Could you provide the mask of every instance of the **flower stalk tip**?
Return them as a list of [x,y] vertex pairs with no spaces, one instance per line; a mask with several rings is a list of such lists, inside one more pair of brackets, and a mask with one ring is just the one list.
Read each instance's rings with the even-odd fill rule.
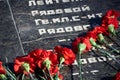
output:
[[7,80],[7,76],[6,78],[5,74],[0,74],[0,79],[3,80]]
[[101,34],[98,34],[98,41],[101,43],[106,43],[105,39],[103,35],[104,34],[99,33]]
[[109,24],[108,26],[108,30],[112,35],[116,35],[115,31],[114,26],[113,24]]
[[60,57],[60,60],[59,69],[61,69],[63,62],[64,64],[65,58],[64,57]]
[[27,72],[31,71],[30,70],[30,66],[29,63],[23,63],[22,65],[22,69]]
[[86,48],[86,45],[84,43],[80,43],[79,45],[78,43],[78,51],[80,55]]
[[98,46],[97,44],[92,37],[91,39],[90,37],[90,42],[92,45],[93,46],[97,48],[100,48],[99,44]]
[[64,57],[60,57],[60,64],[61,64],[65,61]]
[[48,59],[46,59],[43,63],[44,66],[49,70],[50,69],[51,61]]

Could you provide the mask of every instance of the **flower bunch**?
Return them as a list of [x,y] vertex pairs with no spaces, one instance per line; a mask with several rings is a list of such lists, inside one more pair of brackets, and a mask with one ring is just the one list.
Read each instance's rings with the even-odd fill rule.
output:
[[75,53],[79,51],[78,49],[78,45],[80,44],[84,44],[85,46],[84,51],[83,49],[83,53],[85,50],[85,52],[90,50],[91,49],[91,45],[95,47],[100,47],[95,43],[98,41],[101,43],[106,43],[104,36],[107,36],[111,34],[115,35],[115,29],[119,28],[118,27],[118,22],[119,24],[118,17],[120,16],[120,12],[113,10],[109,10],[102,19],[102,24],[99,26],[97,26],[92,30],[88,32],[87,32],[86,36],[82,37],[79,37],[74,40],[72,44],[73,50]]
[[[70,65],[74,62],[76,57],[72,50],[68,48],[59,46],[55,46],[54,50],[53,51],[49,51],[42,49],[38,49],[31,51],[28,55],[24,56],[17,57],[14,61],[14,71],[17,75],[15,76],[17,76],[15,80],[63,80],[63,76],[60,74],[60,70],[62,67],[62,65]],[[3,80],[5,80],[3,79],[8,77],[5,77],[6,73],[4,68],[2,66],[2,61],[0,64],[0,78]]]
[[[118,27],[118,22],[119,24],[118,17],[120,16],[120,12],[113,10],[109,10],[102,19],[102,24],[98,26],[97,26],[92,30],[86,33],[86,36],[82,37],[78,37],[73,41],[72,46],[73,51],[75,52],[77,56],[76,56],[78,64],[79,70],[80,68],[80,73],[81,73],[81,69],[82,65],[80,61],[79,62],[79,58],[81,58],[81,55],[82,53],[90,51],[92,48],[93,47],[94,47],[99,51],[104,54],[110,57],[118,63],[119,63],[118,61],[109,54],[110,53],[106,51],[101,48],[100,45],[97,44],[97,42],[101,43],[102,44],[106,44],[104,45],[108,47],[108,44],[107,43],[104,37],[105,36],[112,35],[110,34],[115,35],[115,29],[119,28]],[[109,47],[115,51],[115,52],[119,53],[119,50],[115,49],[111,46],[109,46]],[[79,76],[83,77],[81,75]],[[83,78],[79,79],[82,80],[82,79]]]

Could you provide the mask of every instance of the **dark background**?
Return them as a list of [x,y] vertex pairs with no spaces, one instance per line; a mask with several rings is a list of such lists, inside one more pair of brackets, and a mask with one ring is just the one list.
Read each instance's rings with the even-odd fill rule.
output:
[[[37,48],[49,49],[49,50],[54,48],[54,46],[59,45],[71,48],[71,44],[75,37],[85,35],[86,32],[90,29],[94,28],[95,25],[99,25],[101,22],[101,18],[96,16],[95,17],[95,18],[90,19],[86,18],[79,21],[72,21],[60,23],[46,24],[48,25],[39,24],[41,25],[36,26],[34,22],[35,19],[50,19],[60,17],[69,17],[78,15],[81,16],[86,16],[89,14],[103,13],[103,16],[108,9],[114,9],[120,11],[120,1],[118,0],[105,0],[107,1],[99,0],[85,0],[77,1],[66,3],[62,3],[49,5],[39,6],[31,6],[33,7],[28,6],[28,1],[30,0],[0,0],[0,58],[3,62],[8,63],[12,63],[15,57],[24,55]],[[108,60],[104,62],[101,62],[97,59],[102,55],[97,55],[92,51],[83,55],[82,54],[82,59],[84,59],[88,62],[85,64],[83,64],[83,74],[84,80],[111,80],[111,77],[120,69],[118,64],[115,61],[106,59]],[[35,17],[31,15],[31,11],[34,10],[42,10],[59,9],[79,7],[84,6],[82,5],[86,5],[90,7],[90,11],[83,11],[75,13],[71,13],[67,14],[65,13],[57,15],[45,16],[38,16],[40,15],[35,16]],[[38,29],[42,29],[42,28],[46,29],[53,28],[53,29],[60,28],[64,28],[68,26],[87,25],[85,24],[89,24],[88,30],[83,30],[78,32],[72,31],[74,32],[69,32],[61,33],[40,35],[38,32]],[[74,66],[65,66],[61,72],[64,76],[64,80],[78,80],[78,69],[76,65],[72,65]],[[108,42],[112,42],[114,47],[120,47],[119,45],[112,41],[112,39],[107,38]],[[96,62],[90,63],[88,59],[93,58],[95,57]],[[120,59],[118,54],[112,54],[116,56],[118,60]],[[58,40],[61,40],[63,39],[66,40],[61,42]],[[116,39],[115,39],[118,43],[120,41]],[[72,73],[76,73],[76,75],[72,75]]]

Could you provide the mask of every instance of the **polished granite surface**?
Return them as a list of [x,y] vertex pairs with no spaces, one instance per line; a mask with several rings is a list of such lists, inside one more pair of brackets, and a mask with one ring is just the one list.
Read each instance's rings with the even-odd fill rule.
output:
[[[55,45],[59,45],[71,48],[71,43],[75,38],[75,37],[84,35],[88,30],[101,23],[101,16],[104,15],[107,10],[112,9],[119,10],[120,12],[120,1],[118,0],[109,0],[105,1],[101,0],[48,0],[49,2],[46,0],[41,0],[41,2],[38,0],[33,0],[37,2],[30,2],[31,0],[0,0],[0,59],[4,62],[10,63],[13,62],[14,58],[17,56],[25,55],[34,49],[39,48],[47,49],[52,50]],[[104,57],[103,55],[101,56],[97,55],[92,52],[90,52],[82,56],[83,62],[84,62],[83,67],[83,77],[87,80],[111,80],[110,77],[112,77],[115,72],[119,69],[119,65],[109,58]],[[76,64],[72,66],[68,66],[64,67],[62,71],[61,71],[65,78],[64,80],[78,80],[78,69],[76,65]],[[120,60],[120,56],[117,54],[113,55],[119,60]],[[113,41],[115,47],[120,47],[118,43],[118,45],[114,42]],[[100,57],[104,58],[106,60],[101,62]],[[108,38],[107,38],[110,43],[113,40]]]

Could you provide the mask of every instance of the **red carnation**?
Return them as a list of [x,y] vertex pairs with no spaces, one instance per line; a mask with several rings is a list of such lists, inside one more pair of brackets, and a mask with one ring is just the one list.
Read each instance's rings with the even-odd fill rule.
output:
[[102,20],[102,25],[101,26],[107,30],[109,29],[107,28],[111,25],[113,25],[113,26],[115,29],[118,28],[119,21],[117,19],[120,15],[120,13],[114,10],[109,10],[105,15]]
[[58,66],[57,68],[58,63],[57,59],[57,55],[51,51],[41,50],[42,49],[38,49],[36,50],[35,50],[31,52],[30,51],[30,55],[29,53],[30,57],[36,58],[36,61],[35,61],[39,68],[43,69],[48,75],[48,71],[49,71],[51,76],[55,75],[58,71]]
[[87,33],[87,36],[90,38],[92,38],[96,41],[98,37],[98,33],[99,35],[100,33],[103,34],[108,35],[108,33],[105,28],[104,28],[100,26],[96,26],[93,30]]
[[107,30],[109,25],[112,24],[116,30],[117,27],[118,29],[119,21],[115,18],[108,18],[104,17],[102,21],[102,25],[101,26]]
[[2,62],[0,60],[0,74],[6,74],[6,72],[2,65]]
[[104,28],[100,26],[97,26],[92,30],[98,34],[96,35],[101,34],[109,35],[108,34],[108,33],[105,28]]
[[53,76],[57,74],[59,70],[58,66],[51,65],[50,69],[49,69],[51,76]]
[[107,13],[105,15],[105,17],[110,18],[118,18],[120,16],[120,12],[119,12],[115,10],[111,10],[107,11]]
[[57,53],[59,61],[60,61],[61,57],[63,57],[65,59],[64,64],[69,65],[71,65],[74,61],[76,57],[72,50],[65,47],[57,46],[54,48],[55,53],[56,52]]
[[74,53],[77,53],[78,51],[78,45],[81,41],[81,37],[80,39],[79,37],[75,39],[72,43],[72,49]]
[[35,64],[34,63],[34,59],[27,56],[22,56],[24,57],[17,57],[14,61],[14,71],[18,74],[22,73],[27,75],[28,73],[29,75],[29,72],[33,73],[35,68],[36,68]]
[[35,59],[35,61],[39,59],[43,59],[42,60],[46,59],[46,56],[47,58],[50,54],[45,50],[41,49],[36,49],[32,51],[27,55]]
[[74,42],[72,44],[73,51],[76,53],[78,52],[78,44],[82,43],[86,45],[86,47],[84,51],[85,52],[89,51],[91,48],[92,47],[89,40],[89,37],[79,37],[81,38],[76,38]]
[[49,65],[49,69],[51,65],[57,65],[58,64],[57,59],[57,55],[51,51],[45,51],[41,53],[38,57],[39,57],[36,61],[36,62],[40,68],[44,69],[45,68],[47,67],[44,65]]
[[113,79],[114,80],[120,80],[120,72],[118,72]]
[[86,52],[90,50],[92,46],[91,45],[88,37],[85,37],[81,39],[82,43],[84,43],[86,45],[86,49],[84,51]]
[[58,71],[58,67],[57,66],[58,62],[57,59],[57,55],[51,51],[49,51],[41,49],[35,49],[37,50],[33,50],[33,51],[29,53],[29,56],[35,59],[35,63],[37,64],[39,68],[43,69],[47,74],[48,72],[49,69],[51,75],[53,75],[57,73]]

